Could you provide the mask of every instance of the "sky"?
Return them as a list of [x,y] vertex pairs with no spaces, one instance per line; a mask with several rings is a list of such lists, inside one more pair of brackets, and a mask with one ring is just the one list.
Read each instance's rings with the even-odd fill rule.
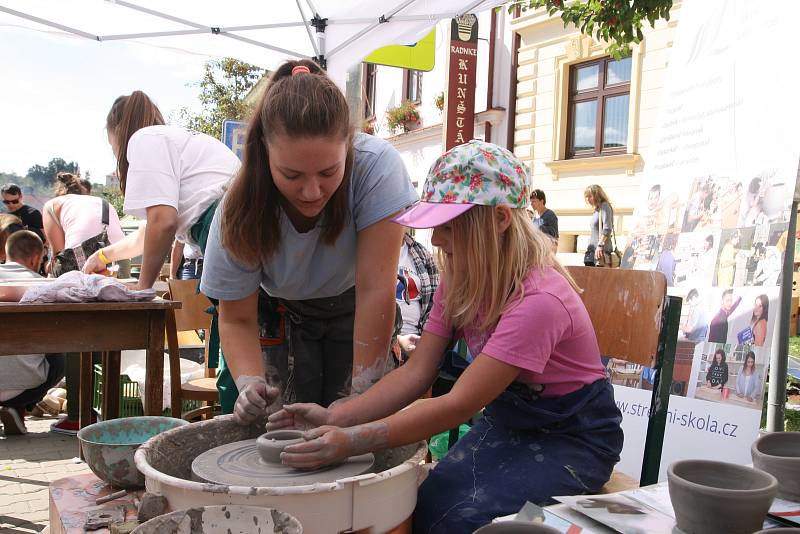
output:
[[187,87],[202,78],[204,62],[211,58],[136,43],[91,41],[87,39],[57,37],[48,32],[2,27],[0,31],[0,172],[13,172],[23,176],[33,164],[45,165],[54,157],[78,162],[83,174],[89,171],[93,182],[105,182],[105,175],[114,171],[115,163],[105,132],[105,118],[116,97],[139,89],[147,93],[158,105],[168,123],[181,107],[199,110],[198,87]]

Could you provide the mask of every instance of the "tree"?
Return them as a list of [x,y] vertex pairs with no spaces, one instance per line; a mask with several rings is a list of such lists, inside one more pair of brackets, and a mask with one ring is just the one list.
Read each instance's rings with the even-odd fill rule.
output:
[[193,84],[200,88],[199,99],[202,105],[202,111],[198,114],[193,113],[187,108],[182,108],[179,113],[179,121],[189,129],[205,133],[220,140],[223,121],[227,119],[244,120],[249,116],[252,106],[245,102],[245,97],[249,92],[267,72],[261,68],[230,58],[206,62],[204,75],[202,80]]
[[103,198],[112,206],[113,206],[120,218],[123,216],[123,209],[124,197],[118,187],[107,187],[101,184],[93,184],[91,195]]
[[658,19],[669,20],[673,0],[580,0],[572,2],[561,0],[524,0],[511,2],[509,6],[509,13],[518,6],[524,11],[544,7],[550,16],[560,11],[565,27],[572,22],[584,35],[593,35],[598,39],[608,43],[607,51],[612,57],[619,59],[630,54],[631,44],[637,44],[643,40],[642,25],[645,20],[653,27]]
[[57,173],[63,171],[75,174],[79,174],[79,166],[77,162],[66,162],[63,158],[57,157],[50,160],[46,167],[38,164],[34,165],[27,171],[27,175],[33,180],[34,187],[38,189],[51,189],[53,185]]

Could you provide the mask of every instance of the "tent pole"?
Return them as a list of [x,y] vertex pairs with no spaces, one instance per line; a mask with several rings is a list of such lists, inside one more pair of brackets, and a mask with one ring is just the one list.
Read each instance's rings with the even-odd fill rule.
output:
[[795,237],[795,229],[797,218],[798,200],[792,202],[785,250],[780,293],[780,308],[777,317],[778,322],[776,334],[773,340],[769,373],[769,384],[766,428],[767,432],[779,432],[784,430],[787,373],[788,367],[788,346],[790,323],[792,312],[791,307]]
[[47,26],[62,30],[75,35],[93,40],[100,41],[101,39],[98,35],[92,34],[67,26],[60,24],[15,10],[0,5],[0,12],[4,12],[9,14]]
[[305,15],[299,0],[296,0],[296,4],[302,20],[305,27],[310,41],[315,53],[315,56],[320,56],[319,47],[318,49],[317,43],[311,33],[310,26],[308,21]]
[[316,12],[314,16],[310,21],[316,30],[317,45],[315,48],[317,55],[314,59],[323,69],[327,69],[326,46],[326,37],[325,32],[328,22],[328,18],[321,18]]

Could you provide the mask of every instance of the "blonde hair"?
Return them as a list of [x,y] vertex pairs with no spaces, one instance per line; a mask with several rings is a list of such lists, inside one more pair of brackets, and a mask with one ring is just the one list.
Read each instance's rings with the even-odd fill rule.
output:
[[461,329],[480,319],[478,330],[486,331],[495,325],[506,308],[523,297],[523,284],[531,269],[555,268],[577,292],[581,292],[573,279],[556,258],[549,237],[534,227],[524,208],[512,208],[511,224],[501,236],[499,232],[493,206],[476,206],[451,221],[453,254],[447,255],[439,251],[439,260],[446,274],[448,289],[444,307],[445,315],[454,329]]
[[592,184],[587,187],[584,191],[584,197],[591,197],[594,202],[594,209],[599,210],[600,205],[605,202],[606,203],[611,204],[608,197],[606,193],[600,185],[596,184]]

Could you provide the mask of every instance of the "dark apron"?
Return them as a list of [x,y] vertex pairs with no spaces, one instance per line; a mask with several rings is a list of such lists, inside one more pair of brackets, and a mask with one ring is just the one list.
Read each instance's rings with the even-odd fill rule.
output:
[[539,505],[550,504],[552,496],[596,493],[609,479],[622,449],[623,433],[620,427],[622,417],[614,401],[612,385],[606,380],[601,379],[574,392],[557,398],[540,398],[526,385],[515,382],[484,410],[484,415],[435,467],[420,487],[413,519],[413,533],[438,533],[471,532],[497,517],[517,513],[527,500]]
[[[259,326],[261,347],[267,381],[282,390],[284,403],[311,402],[326,406],[338,399],[349,395],[352,371],[353,329],[355,310],[355,287],[337,296],[295,301],[270,297],[263,290],[259,290]],[[239,392],[222,357],[217,382],[223,413],[231,413]]]

